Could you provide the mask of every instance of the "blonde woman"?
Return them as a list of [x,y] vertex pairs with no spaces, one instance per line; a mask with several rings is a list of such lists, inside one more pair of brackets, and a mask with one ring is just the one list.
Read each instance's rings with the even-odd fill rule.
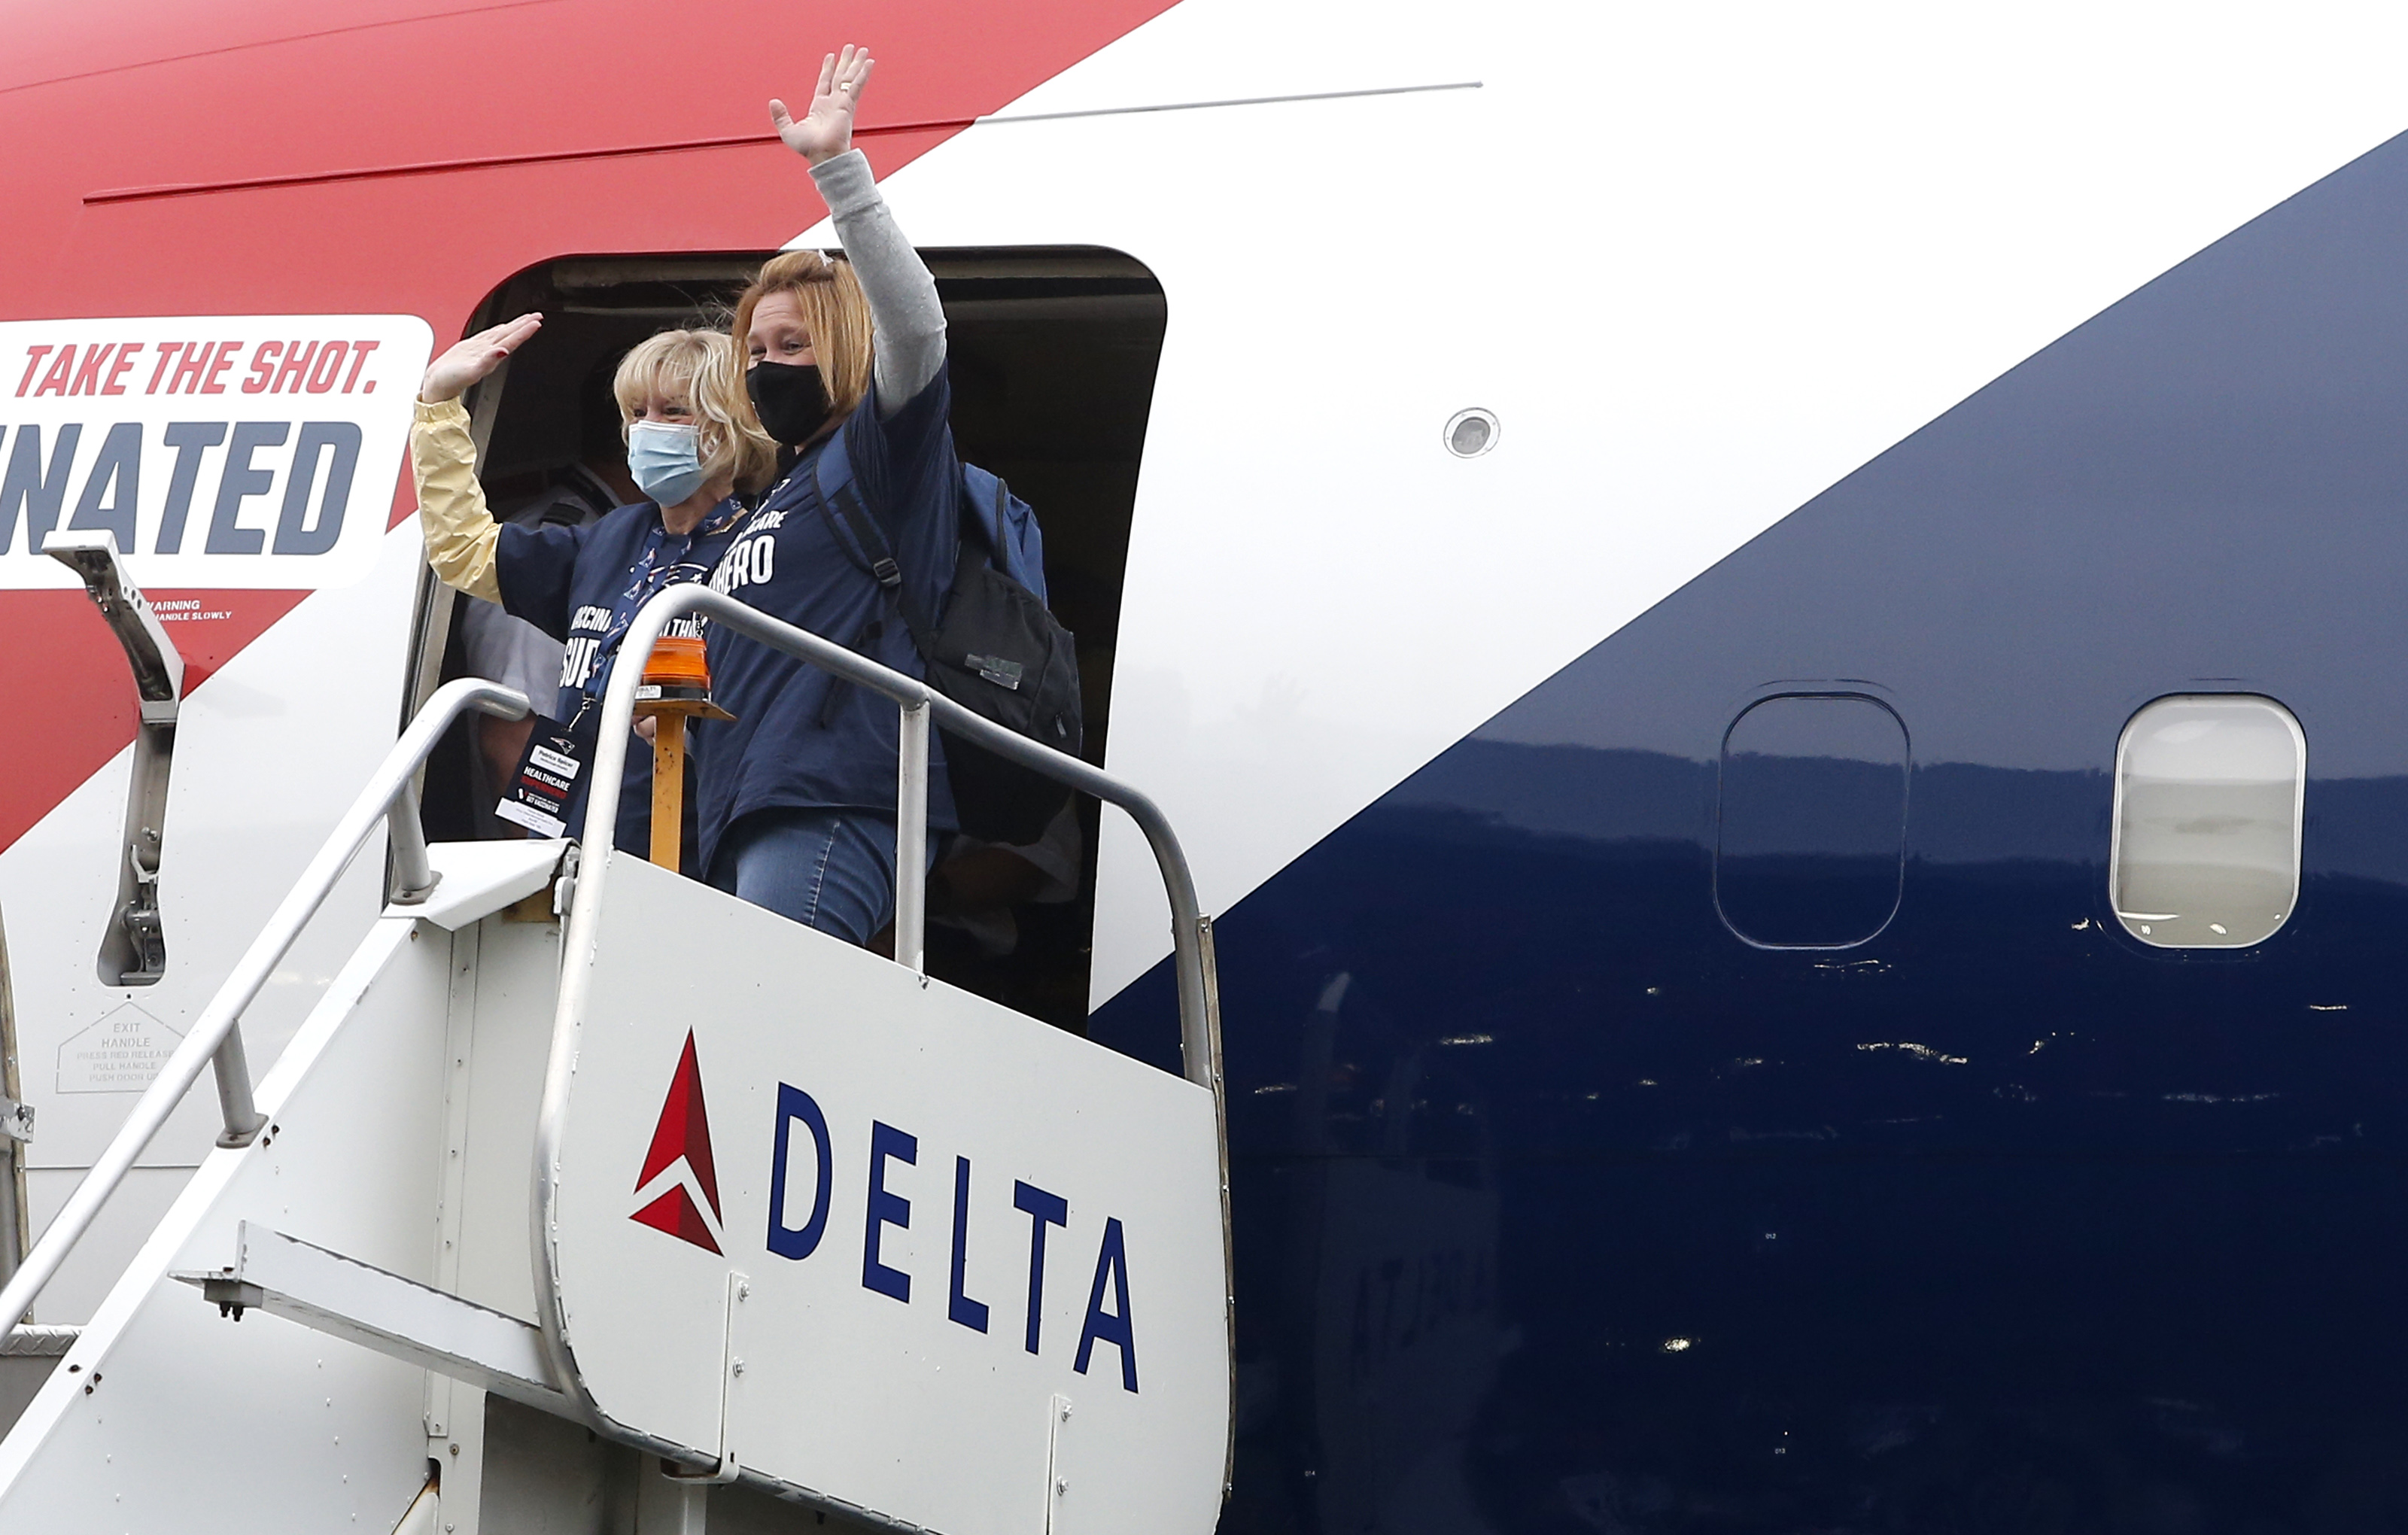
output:
[[[734,349],[724,335],[691,330],[664,331],[628,351],[613,379],[633,481],[651,499],[624,506],[583,526],[500,524],[491,516],[475,472],[475,452],[460,395],[540,331],[541,316],[530,314],[467,338],[435,359],[423,378],[411,435],[412,461],[430,565],[438,578],[458,591],[495,604],[566,644],[557,694],[534,701],[590,753],[601,699],[620,643],[642,603],[666,586],[709,577],[744,516],[736,491],[758,491],[776,471],[776,450],[746,409]],[[617,822],[617,846],[642,854],[650,846],[651,752],[631,741]],[[581,791],[568,805],[568,825],[581,822]]]
[[[932,275],[896,226],[861,154],[851,148],[854,108],[874,65],[867,51],[849,46],[824,59],[809,113],[798,121],[772,101],[770,118],[788,147],[805,157],[844,249],[841,260],[796,251],[770,260],[739,301],[731,337],[749,353],[748,392],[766,431],[795,452],[794,464],[738,533],[711,581],[715,589],[916,677],[925,673],[902,613],[934,614],[953,578],[961,470],[950,434],[944,318]],[[717,698],[738,718],[701,730],[698,833],[708,880],[745,899],[856,943],[867,943],[890,919],[895,896],[896,712],[893,706],[769,647],[714,630],[710,654]],[[932,741],[928,824],[938,833],[956,827],[940,744]],[[892,561],[866,552],[882,542]]]

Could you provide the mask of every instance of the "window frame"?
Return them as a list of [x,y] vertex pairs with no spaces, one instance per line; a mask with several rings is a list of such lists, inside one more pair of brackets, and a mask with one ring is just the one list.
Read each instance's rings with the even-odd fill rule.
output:
[[[2286,704],[2271,695],[2250,690],[2209,691],[2191,689],[2154,696],[2134,709],[2119,729],[2111,777],[2110,846],[2105,882],[2106,906],[2123,937],[2158,954],[2189,956],[2239,954],[2257,950],[2285,933],[2298,914],[2304,879],[2303,859],[2306,789],[2308,779],[2308,744],[2303,724]],[[2286,727],[2293,742],[2296,768],[2293,784],[2289,868],[2290,885],[2282,918],[2271,931],[2249,942],[2229,944],[2169,942],[2139,931],[2119,900],[2125,835],[2126,766],[2135,725],[2160,705],[2191,701],[2251,701],[2269,707]]]
[[[1752,698],[1734,714],[1722,732],[1716,746],[1713,842],[1708,850],[1711,872],[1711,897],[1716,918],[1725,930],[1751,949],[1772,954],[1832,954],[1863,947],[1881,938],[1897,920],[1903,908],[1904,885],[1910,851],[1915,760],[1914,736],[1899,709],[1887,699],[1859,686],[1810,687],[1788,688]],[[1731,739],[1750,714],[1769,704],[1787,700],[1862,702],[1873,705],[1888,715],[1898,728],[1904,750],[1899,764],[1901,778],[1897,886],[1888,911],[1880,924],[1863,937],[1838,943],[1771,943],[1745,932],[1730,916],[1723,902],[1723,837],[1725,800]]]

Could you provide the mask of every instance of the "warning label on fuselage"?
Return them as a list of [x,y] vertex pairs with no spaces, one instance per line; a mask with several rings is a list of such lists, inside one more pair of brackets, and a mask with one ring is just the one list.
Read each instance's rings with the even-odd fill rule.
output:
[[183,1031],[163,1022],[138,1006],[127,1002],[70,1036],[58,1048],[56,1091],[63,1093],[138,1092],[148,1087],[182,1039]]

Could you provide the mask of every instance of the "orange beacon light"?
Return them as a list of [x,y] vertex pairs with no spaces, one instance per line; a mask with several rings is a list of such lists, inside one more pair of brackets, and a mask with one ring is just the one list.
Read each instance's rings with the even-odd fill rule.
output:
[[735,716],[712,703],[705,640],[699,637],[666,636],[657,640],[645,665],[636,695],[635,714],[656,721],[650,859],[657,865],[676,871],[681,864],[686,718],[694,715],[728,721]]

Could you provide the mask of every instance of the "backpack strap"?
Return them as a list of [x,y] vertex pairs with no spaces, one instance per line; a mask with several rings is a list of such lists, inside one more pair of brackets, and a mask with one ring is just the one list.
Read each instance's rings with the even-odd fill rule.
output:
[[[900,591],[900,569],[886,533],[862,501],[854,486],[845,433],[841,428],[812,456],[810,467],[818,509],[840,545],[889,592]],[[831,473],[830,459],[834,459],[836,472]]]
[[[855,486],[841,428],[814,457],[812,466],[818,509],[839,546],[860,562],[892,598],[912,641],[924,657],[936,633],[933,616],[913,611],[917,605],[906,588],[893,544],[878,516],[866,505]],[[836,480],[826,469],[831,457],[838,458],[843,476]]]
[[821,497],[822,512],[838,522],[867,558],[869,572],[886,591],[900,596],[901,581],[899,566],[882,528],[862,502],[850,481],[838,485],[832,495]]

